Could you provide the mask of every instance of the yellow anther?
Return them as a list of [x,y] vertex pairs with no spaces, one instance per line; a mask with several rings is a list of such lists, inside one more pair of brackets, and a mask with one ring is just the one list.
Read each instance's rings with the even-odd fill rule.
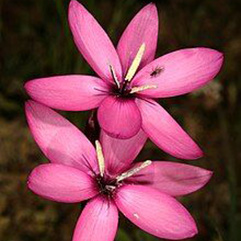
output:
[[139,166],[129,170],[128,171],[123,173],[116,178],[117,182],[119,182],[125,179],[130,177],[144,168],[150,165],[153,162],[150,160],[148,160],[144,162]]
[[130,94],[136,93],[142,91],[149,89],[155,89],[159,86],[155,85],[143,85],[145,86],[134,87],[131,89]]
[[104,157],[101,145],[99,141],[97,139],[95,142],[96,148],[97,157],[99,168],[100,174],[103,178],[105,167]]
[[145,51],[145,43],[143,43],[140,47],[130,67],[125,78],[126,81],[130,82],[134,76],[139,66],[142,59],[143,55]]

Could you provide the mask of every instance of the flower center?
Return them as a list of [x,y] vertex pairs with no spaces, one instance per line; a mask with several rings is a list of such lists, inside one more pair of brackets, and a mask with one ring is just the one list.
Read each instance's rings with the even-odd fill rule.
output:
[[150,160],[148,160],[134,167],[114,178],[107,175],[105,175],[105,165],[104,158],[101,145],[100,145],[99,141],[95,141],[96,146],[96,150],[98,163],[99,169],[99,174],[95,176],[97,187],[100,193],[110,198],[112,197],[117,188],[123,185],[123,181],[128,178],[132,176],[144,168],[148,166],[152,163]]
[[125,81],[119,84],[120,87],[114,86],[112,90],[112,93],[117,96],[120,97],[131,97],[133,96],[131,92],[130,82],[129,84],[129,82],[125,80]]
[[110,71],[113,79],[115,83],[115,85],[113,88],[112,93],[119,97],[131,97],[136,93],[145,90],[155,88],[157,88],[157,85],[150,85],[138,86],[132,87],[130,83],[134,76],[140,64],[145,51],[145,43],[143,43],[140,47],[132,63],[129,68],[125,77],[123,81],[120,82],[117,77],[114,69],[112,65],[110,65]]
[[100,175],[99,174],[96,178],[96,181],[98,189],[101,194],[111,198],[113,195],[117,187],[118,187],[122,184],[120,182],[119,184],[116,180],[112,180],[107,177],[103,177]]

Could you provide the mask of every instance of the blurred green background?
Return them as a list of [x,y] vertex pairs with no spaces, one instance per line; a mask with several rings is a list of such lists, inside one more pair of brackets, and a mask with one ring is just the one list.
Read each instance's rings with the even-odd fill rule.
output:
[[[29,172],[38,164],[46,161],[31,137],[27,127],[23,110],[24,101],[28,98],[23,89],[23,85],[27,80],[39,77],[61,74],[78,73],[93,73],[76,49],[69,31],[66,16],[69,0],[48,0],[0,0],[1,12],[1,54],[0,111],[0,241],[66,241],[71,240],[73,230],[81,209],[81,205],[59,204],[45,200],[31,193],[26,187],[26,178]],[[192,241],[236,241],[241,240],[241,217],[240,208],[241,188],[240,184],[241,156],[241,118],[240,99],[241,79],[240,69],[241,59],[241,33],[240,29],[241,17],[241,2],[237,0],[205,0],[201,1],[193,0],[162,0],[156,1],[159,11],[160,29],[157,56],[185,47],[204,46],[217,49],[225,53],[225,65],[217,78],[204,88],[191,94],[175,98],[161,100],[161,102],[172,114],[200,145],[207,155],[200,160],[186,162],[214,170],[214,176],[210,183],[202,190],[180,199],[190,211],[198,223],[199,233]],[[135,0],[83,0],[81,1],[98,20],[111,37],[115,45],[125,27],[138,10],[148,2]],[[149,241],[160,240],[144,233],[121,216],[117,241]],[[154,159],[176,160],[156,148],[153,144],[149,142],[139,156],[137,160]],[[73,113],[64,114],[83,130],[90,113]]]

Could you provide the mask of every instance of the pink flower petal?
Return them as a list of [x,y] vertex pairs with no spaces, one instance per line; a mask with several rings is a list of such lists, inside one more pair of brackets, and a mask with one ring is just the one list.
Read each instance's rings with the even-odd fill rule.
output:
[[133,183],[146,185],[154,188],[162,192],[172,196],[180,196],[188,194],[193,192],[203,187],[210,179],[212,175],[212,172],[201,168],[185,164],[171,162],[159,161],[154,161],[151,165],[145,168],[140,171],[135,175],[128,179],[127,180]]
[[215,50],[207,48],[191,48],[189,49],[184,49],[173,52],[165,55],[155,60],[148,65],[139,72],[133,80],[133,86],[152,85],[156,85],[159,87],[155,89],[150,89],[140,92],[139,95],[152,97],[153,98],[159,98],[175,96],[191,92],[201,87],[206,84],[214,78],[218,73],[223,63],[223,54]]
[[101,128],[103,128],[106,133],[115,138],[124,139],[131,138],[139,132],[141,125],[141,117],[140,112],[134,100],[133,99],[121,98],[114,96],[109,96],[102,102],[98,110],[98,118]]
[[189,238],[194,236],[197,232],[197,230],[195,222],[191,216],[185,208],[178,202],[173,198],[156,190],[149,187],[145,187],[140,185],[124,185],[117,193],[115,199],[117,206],[124,215],[131,221],[136,225],[145,231],[160,238],[171,239],[173,240]]
[[59,202],[71,203],[78,202],[88,199],[98,194],[98,192],[96,188],[92,178],[88,175],[81,171],[72,167],[70,167],[58,164],[42,164],[34,169],[31,173],[28,179],[28,187],[35,193],[45,198]]
[[98,170],[96,160],[96,156],[95,149],[86,137],[72,124],[66,119],[60,115],[58,113],[43,105],[33,101],[29,101],[26,103],[25,110],[26,114],[28,123],[32,134],[35,140],[43,152],[49,160],[53,163],[57,163],[74,167],[84,171]]
[[139,153],[143,147],[147,139],[147,137],[145,133],[140,129],[140,130],[137,135],[131,138],[125,140],[113,138],[111,137],[102,130],[100,138],[103,149],[105,160],[106,167],[108,171],[109,174],[116,175],[125,170],[136,157]]
[[187,159],[195,159],[200,158],[203,154],[198,146],[190,137],[179,125],[159,104],[154,101],[149,99],[147,100],[142,100],[138,99],[137,102],[139,108],[142,116],[142,127],[143,129],[149,137],[158,147],[162,149],[166,152],[178,158]]
[[111,41],[106,33],[95,19],[80,3],[75,0],[71,0],[69,7],[69,22],[75,43],[78,48],[80,52],[88,62],[97,74],[104,80],[108,80],[113,83],[109,65],[112,65],[114,68],[117,76],[120,80],[122,77],[122,71],[120,61],[117,53]]
[[158,15],[156,7],[152,2],[139,11],[137,15],[135,16],[127,27],[120,39],[117,49],[119,55],[121,60],[124,74],[126,73],[137,53],[141,45],[145,42],[146,48],[140,66],[140,68],[144,66],[150,62],[154,59],[157,45],[158,31]]
[[110,200],[105,199],[99,196],[95,198],[89,202],[84,209],[78,221],[74,232],[73,241],[114,241],[117,229],[118,223],[118,211],[115,204]]
[[42,78],[29,81],[25,84],[25,88],[27,92],[34,100],[56,109],[72,111],[79,111],[92,109],[98,107],[103,99],[105,98],[108,92],[108,88],[106,84],[100,79],[94,77],[81,75],[71,75],[67,76],[59,76],[46,78]]

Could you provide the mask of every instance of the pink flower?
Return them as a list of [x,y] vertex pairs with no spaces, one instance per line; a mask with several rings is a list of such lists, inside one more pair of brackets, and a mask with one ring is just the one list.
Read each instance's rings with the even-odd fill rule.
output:
[[198,231],[194,220],[188,212],[174,197],[184,195],[197,190],[207,183],[213,172],[189,165],[160,161],[148,161],[132,164],[147,139],[142,130],[135,136],[126,140],[114,139],[102,132],[101,137],[101,144],[96,141],[96,150],[84,135],[73,125],[59,114],[47,107],[30,100],[26,104],[26,114],[30,129],[35,140],[45,155],[52,162],[37,166],[30,175],[28,181],[28,187],[35,193],[45,198],[59,202],[74,203],[90,199],[84,209],[78,221],[74,232],[73,241],[110,241],[114,240],[118,224],[118,210],[124,214],[127,218],[139,227],[149,233],[158,237],[176,240],[194,236]]
[[98,108],[98,119],[101,127],[106,133],[115,138],[126,139],[133,137],[142,129],[155,144],[166,152],[176,157],[186,159],[196,159],[204,155],[199,147],[168,113],[157,102],[151,99],[176,96],[188,93],[201,87],[213,79],[219,71],[223,62],[223,54],[212,49],[202,47],[183,49],[167,54],[154,60],[157,43],[158,31],[158,18],[156,6],[152,3],[144,7],[133,19],[127,27],[120,39],[116,51],[108,36],[91,14],[80,4],[75,0],[71,0],[69,7],[69,23],[76,45],[81,53],[99,77],[95,77],[83,75],[70,75],[36,79],[26,83],[25,87],[28,93],[34,100],[56,109],[71,111],[83,111]]

